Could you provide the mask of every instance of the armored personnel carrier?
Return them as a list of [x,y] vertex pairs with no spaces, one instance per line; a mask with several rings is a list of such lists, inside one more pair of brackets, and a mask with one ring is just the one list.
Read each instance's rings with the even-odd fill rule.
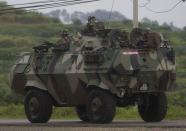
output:
[[64,36],[64,39],[62,43],[57,45],[47,42],[34,48],[33,52],[28,52],[22,53],[16,63],[12,68],[10,77],[11,89],[20,94],[24,95],[25,100],[24,101],[25,112],[29,121],[33,123],[44,123],[48,121],[52,113],[52,106],[63,107],[76,107],[77,114],[82,121],[94,123],[109,123],[113,120],[116,111],[116,107],[125,107],[137,104],[139,113],[142,119],[147,122],[159,122],[165,118],[167,110],[167,101],[165,92],[171,88],[175,80],[175,53],[169,42],[164,40],[160,34],[149,30],[145,30],[138,28],[133,29],[131,33],[116,29],[105,29],[103,23],[99,22],[92,18],[89,21],[86,28],[78,35],[68,39],[68,35]]

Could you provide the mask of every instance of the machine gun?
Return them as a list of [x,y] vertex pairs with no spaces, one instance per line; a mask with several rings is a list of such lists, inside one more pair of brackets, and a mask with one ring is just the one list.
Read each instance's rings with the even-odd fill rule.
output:
[[48,52],[49,49],[56,46],[55,45],[55,44],[52,43],[48,41],[44,41],[44,44],[37,46],[33,47],[33,48],[36,54],[37,53],[44,53]]

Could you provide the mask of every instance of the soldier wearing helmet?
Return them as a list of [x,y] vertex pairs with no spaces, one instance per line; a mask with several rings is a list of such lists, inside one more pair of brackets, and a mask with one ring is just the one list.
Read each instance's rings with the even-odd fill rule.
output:
[[87,30],[87,33],[94,35],[96,34],[96,21],[97,21],[95,17],[94,16],[90,16],[88,19],[87,27],[86,32]]
[[57,40],[57,44],[60,45],[58,47],[62,49],[64,51],[65,51],[69,50],[71,41],[71,38],[67,29],[66,29],[62,31],[61,36],[61,38],[58,42]]
[[88,18],[88,22],[87,26],[92,27],[96,25],[96,21],[97,21],[95,16],[91,16]]
[[88,18],[88,22],[85,29],[84,29],[82,33],[85,35],[89,35],[94,36],[98,34],[100,30],[104,30],[104,28],[105,28],[103,23],[98,21],[97,20],[95,16],[91,16]]

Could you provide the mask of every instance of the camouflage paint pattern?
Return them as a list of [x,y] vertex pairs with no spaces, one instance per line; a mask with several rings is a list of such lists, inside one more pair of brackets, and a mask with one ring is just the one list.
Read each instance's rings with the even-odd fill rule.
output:
[[[121,47],[119,48],[109,48],[109,43],[103,47],[102,38],[95,36],[83,36],[81,40],[81,45],[74,49],[70,49],[69,51],[57,51],[53,50],[39,54],[35,52],[31,53],[23,53],[20,58],[22,59],[26,59],[25,61],[19,60],[12,69],[10,83],[13,90],[18,93],[23,94],[28,88],[33,87],[48,91],[51,96],[55,99],[57,103],[61,105],[66,104],[70,106],[86,103],[89,90],[93,88],[99,88],[110,91],[114,95],[120,98],[124,97],[125,92],[129,92],[132,94],[144,92],[158,92],[167,91],[172,85],[175,79],[175,58],[174,51],[171,46],[161,46],[156,49],[142,48]],[[69,44],[74,44],[73,42]]]

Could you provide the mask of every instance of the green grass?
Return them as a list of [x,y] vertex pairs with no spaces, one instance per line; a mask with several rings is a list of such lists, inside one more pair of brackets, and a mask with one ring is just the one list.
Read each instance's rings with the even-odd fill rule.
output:
[[[5,106],[1,106],[0,109],[0,119],[26,119],[25,112],[24,114],[24,109],[23,105],[18,105],[10,104],[12,105]],[[117,108],[117,110],[115,118],[117,120],[139,120],[141,119],[139,115],[138,114],[137,107],[135,106],[133,107],[121,108]],[[67,107],[67,108],[54,107],[53,110],[52,119],[62,119],[66,120],[71,119],[78,119],[78,118],[74,109],[74,108]],[[186,119],[186,109],[182,107],[176,106],[170,106],[168,109],[167,115],[166,119],[171,120],[175,120]]]
[[63,25],[59,23],[60,24],[53,23],[51,24],[8,24],[0,25],[0,34],[3,35],[15,36],[18,37],[16,36],[32,37],[34,36],[45,37],[45,38],[53,36],[58,35],[61,30],[59,30],[63,28]]
[[179,120],[186,119],[186,108],[185,107],[177,106],[169,106],[166,119],[173,120]]
[[0,118],[5,118],[16,119],[14,118],[18,119],[21,118],[25,118],[23,107],[24,106],[16,106],[12,104],[8,106],[4,106],[0,107]]

